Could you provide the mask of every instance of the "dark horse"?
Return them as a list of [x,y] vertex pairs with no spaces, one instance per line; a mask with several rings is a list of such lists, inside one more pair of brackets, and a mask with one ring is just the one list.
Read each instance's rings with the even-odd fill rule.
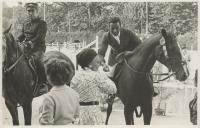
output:
[[[127,125],[134,124],[133,113],[136,109],[136,107],[140,107],[142,112],[145,125],[149,125],[151,121],[152,113],[152,107],[153,85],[153,81],[150,72],[154,64],[157,60],[166,66],[169,70],[174,72],[177,80],[182,81],[187,79],[189,73],[186,66],[185,61],[182,60],[182,55],[181,50],[178,43],[177,43],[175,35],[171,32],[166,32],[166,30],[162,29],[161,33],[155,35],[146,40],[140,45],[132,51],[123,53],[118,55],[116,59],[122,63],[121,69],[121,73],[115,81],[117,85],[118,89],[118,95],[124,105],[124,112],[125,120]],[[109,117],[112,110],[112,103],[108,105],[109,110],[107,112],[107,122]]]
[[17,108],[18,105],[21,105],[23,109],[25,122],[25,125],[31,125],[32,110],[33,90],[35,83],[35,77],[33,72],[30,67],[29,68],[28,62],[24,56],[20,51],[18,46],[14,39],[13,35],[9,32],[11,25],[10,28],[3,33],[3,95],[5,99],[5,103],[12,117],[13,125],[19,125],[18,113]]
[[[33,68],[31,68],[29,58],[28,60],[26,56],[20,48],[19,44],[16,43],[13,36],[9,31],[11,27],[10,25],[10,28],[3,32],[3,38],[2,48],[3,52],[3,60],[2,58],[3,66],[3,96],[5,100],[6,107],[7,107],[12,117],[13,125],[19,125],[18,113],[17,109],[18,105],[22,106],[24,114],[25,124],[26,125],[31,125],[32,109],[32,101],[36,94],[39,90],[35,88],[37,83],[37,75]],[[50,60],[54,58],[66,60],[72,67],[68,69],[70,70],[74,70],[69,72],[73,72],[69,78],[73,78],[75,71],[75,67],[74,66],[70,59],[65,55],[57,51],[51,51],[46,53],[45,54],[43,58],[44,67],[46,67],[46,65],[49,61]],[[52,88],[50,87],[50,85],[48,89]]]
[[16,43],[13,36],[9,31],[11,27],[10,25],[10,28],[3,32],[3,44],[2,42],[3,58],[3,96],[5,100],[6,107],[7,107],[12,117],[13,125],[19,125],[18,113],[17,108],[18,106],[22,106],[24,114],[25,124],[26,125],[31,125],[32,109],[32,101],[34,97],[38,90],[36,90],[37,79],[37,75],[33,68],[31,68],[30,63],[30,62],[24,54],[22,50],[20,49],[20,45]]

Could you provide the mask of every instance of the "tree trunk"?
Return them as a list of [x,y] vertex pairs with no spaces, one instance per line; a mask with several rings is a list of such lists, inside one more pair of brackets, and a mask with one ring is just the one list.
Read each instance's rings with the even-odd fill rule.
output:
[[91,11],[89,3],[88,4],[88,28],[90,31],[91,23]]

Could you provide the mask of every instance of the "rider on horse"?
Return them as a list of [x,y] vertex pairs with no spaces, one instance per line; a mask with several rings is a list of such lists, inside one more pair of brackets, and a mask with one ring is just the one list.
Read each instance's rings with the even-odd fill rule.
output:
[[[105,54],[108,48],[108,45],[112,46],[111,47],[111,49],[108,61],[108,65],[112,66],[111,67],[110,73],[108,75],[111,79],[115,79],[115,75],[116,76],[118,71],[115,71],[116,67],[116,66],[118,63],[116,59],[116,57],[119,53],[126,52],[124,53],[128,55],[128,52],[126,51],[131,51],[137,47],[138,45],[142,43],[140,39],[136,36],[136,34],[129,30],[121,27],[121,23],[120,18],[116,17],[114,17],[110,19],[109,24],[109,32],[106,33],[103,38],[100,46],[99,47],[98,53],[102,58],[102,60],[104,56],[105,58]],[[156,96],[159,94],[155,92],[154,93],[153,95]],[[105,65],[104,63],[103,65]]]
[[45,21],[41,19],[38,15],[38,4],[36,3],[26,3],[25,5],[28,15],[27,19],[23,24],[22,31],[18,38],[18,41],[23,43],[25,45],[25,49],[24,51],[27,56],[28,54],[28,58],[32,58],[34,61],[36,66],[36,70],[38,77],[39,81],[37,86],[39,87],[39,94],[36,94],[36,96],[38,96],[42,94],[47,92],[47,88],[44,82],[46,82],[46,76],[44,71],[44,67],[42,62],[41,59],[42,58],[44,54],[46,49],[45,42],[45,38],[47,30],[47,25]]

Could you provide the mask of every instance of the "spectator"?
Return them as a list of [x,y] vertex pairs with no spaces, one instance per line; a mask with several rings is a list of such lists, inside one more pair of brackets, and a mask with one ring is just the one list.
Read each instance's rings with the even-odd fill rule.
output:
[[51,90],[46,95],[45,93],[44,98],[42,104],[39,109],[40,116],[39,119],[39,123],[43,125],[62,125],[73,124],[79,116],[79,96],[77,92],[76,92],[67,85],[65,85],[65,83],[69,83],[71,80],[74,74],[74,70],[70,69],[71,68],[75,66],[72,66],[71,60],[67,61],[63,59],[59,59],[55,58],[48,61],[45,67],[45,70],[49,84],[53,86]]
[[76,90],[79,94],[80,100],[80,120],[79,124],[86,125],[100,125],[104,124],[99,104],[101,93],[108,94],[115,94],[116,92],[116,87],[114,83],[104,74],[104,75],[98,72],[97,72],[100,65],[100,59],[96,52],[92,49],[83,49],[77,56],[77,64],[81,66],[83,70],[78,70],[72,80],[71,84],[72,88]]

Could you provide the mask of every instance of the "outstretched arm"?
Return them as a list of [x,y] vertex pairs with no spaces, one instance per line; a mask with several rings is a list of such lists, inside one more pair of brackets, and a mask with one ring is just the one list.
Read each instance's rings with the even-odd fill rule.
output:
[[107,35],[106,37],[107,34],[104,34],[102,41],[101,43],[100,41],[98,52],[98,54],[104,58],[108,47]]

